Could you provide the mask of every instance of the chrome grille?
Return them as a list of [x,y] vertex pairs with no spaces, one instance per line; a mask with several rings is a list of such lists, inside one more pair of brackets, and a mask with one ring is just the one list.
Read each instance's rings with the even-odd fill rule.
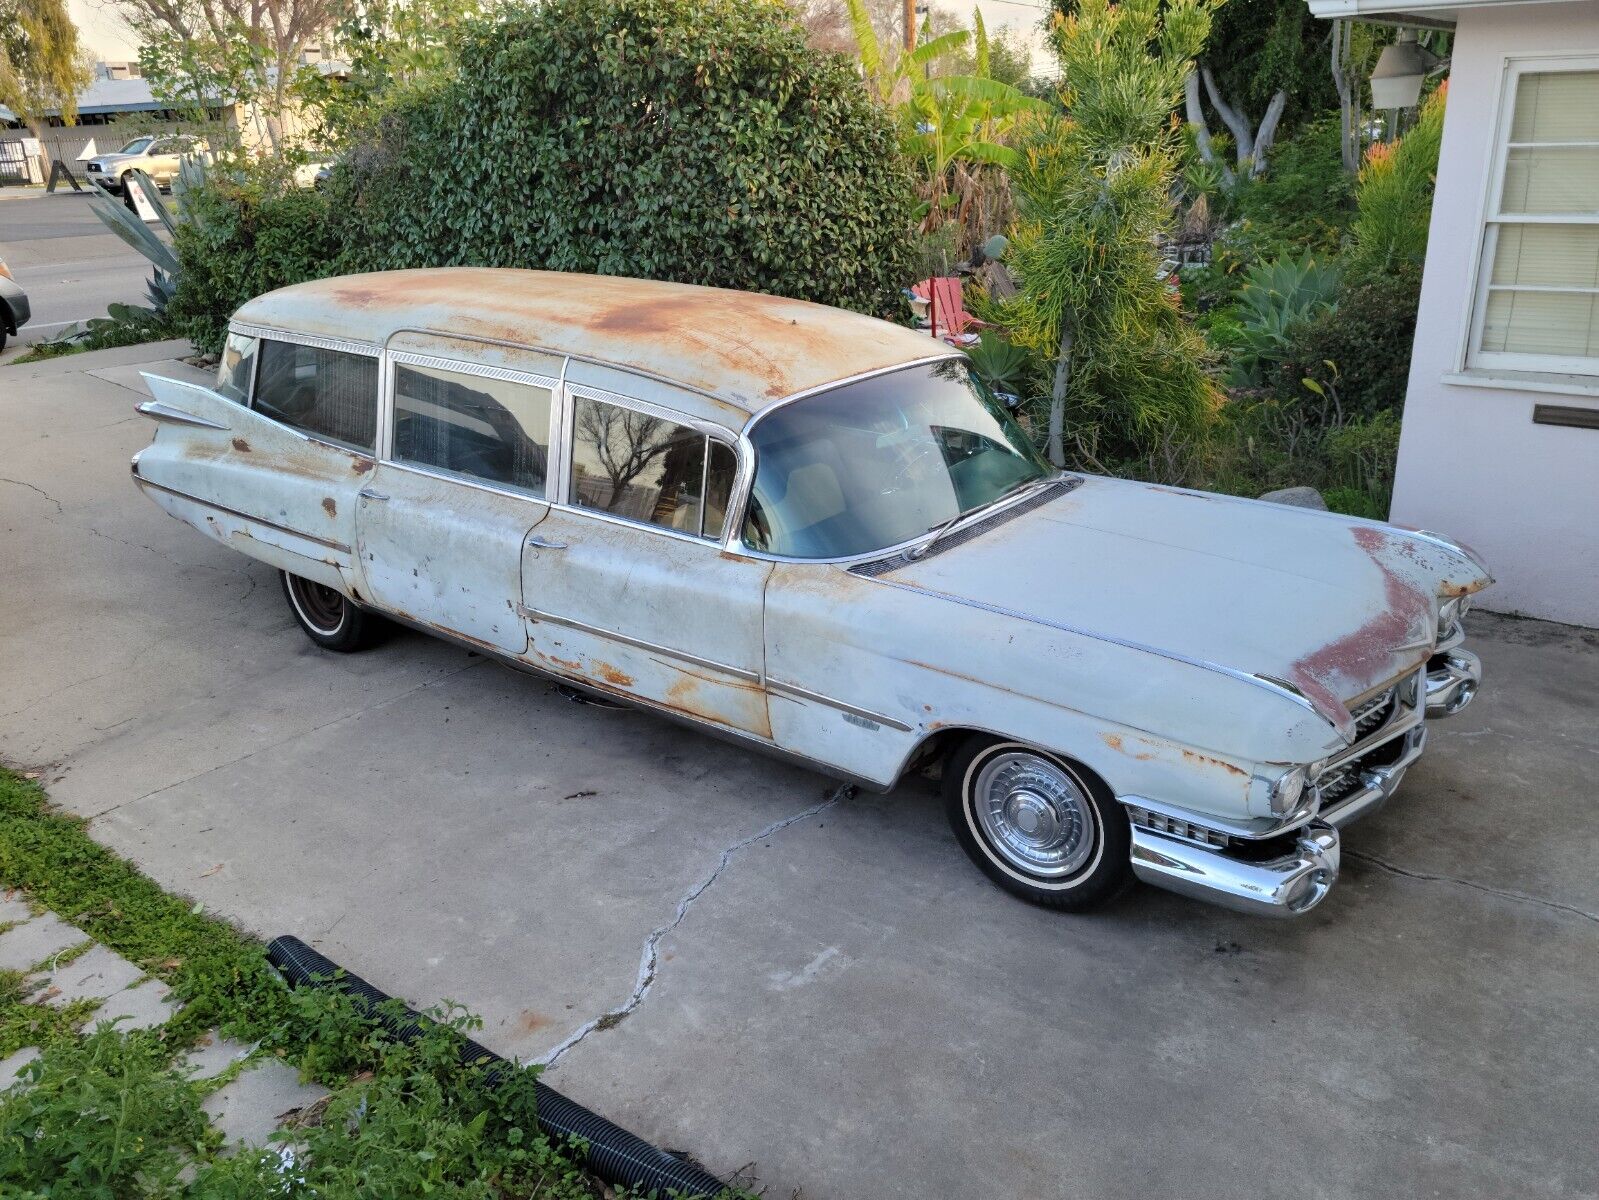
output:
[[1226,834],[1197,824],[1151,811],[1137,806],[1129,805],[1127,809],[1131,823],[1151,830],[1207,846],[1225,848],[1230,842]]
[[1393,713],[1398,691],[1397,686],[1389,688],[1352,709],[1351,714],[1355,725],[1357,741],[1380,728]]

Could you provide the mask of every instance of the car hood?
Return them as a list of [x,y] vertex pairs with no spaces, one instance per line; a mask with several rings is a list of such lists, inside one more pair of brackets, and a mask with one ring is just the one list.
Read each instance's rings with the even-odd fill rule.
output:
[[1347,702],[1427,660],[1435,641],[1439,598],[1475,592],[1492,581],[1467,552],[1433,535],[1410,533],[1394,526],[1269,503],[1090,476],[1070,490],[1058,489],[1040,503],[1023,501],[1014,513],[962,541],[958,535],[928,555],[882,576],[883,580],[997,613],[1139,648],[1209,668],[1255,676],[1298,693],[1347,738],[1353,729]]

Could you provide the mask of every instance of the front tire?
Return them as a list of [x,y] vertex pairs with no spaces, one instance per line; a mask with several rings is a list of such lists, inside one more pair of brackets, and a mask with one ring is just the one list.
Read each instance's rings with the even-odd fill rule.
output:
[[1104,783],[1076,763],[1019,742],[977,734],[955,747],[945,765],[942,783],[947,817],[960,845],[979,868],[1002,888],[1029,902],[1061,910],[1085,909],[1117,894],[1131,878],[1129,824],[1125,814]]
[[343,653],[358,651],[372,645],[381,631],[382,619],[367,612],[337,590],[280,570],[283,588],[291,610],[302,629],[313,642],[326,649]]

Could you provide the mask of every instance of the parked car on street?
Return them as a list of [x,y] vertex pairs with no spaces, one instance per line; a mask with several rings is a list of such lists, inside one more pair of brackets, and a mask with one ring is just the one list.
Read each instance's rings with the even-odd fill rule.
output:
[[462,268],[332,278],[289,287],[249,301],[234,316],[214,389],[151,377],[156,437],[132,462],[134,482],[172,516],[278,569],[293,616],[317,645],[344,652],[367,645],[384,618],[423,629],[511,664],[881,790],[920,768],[939,767],[947,817],[966,854],[1001,887],[1039,904],[1078,909],[1112,895],[1131,877],[1251,912],[1294,916],[1320,903],[1338,877],[1341,828],[1385,803],[1425,747],[1427,718],[1460,712],[1479,688],[1480,663],[1461,643],[1469,598],[1491,580],[1473,553],[1441,536],[1328,513],[1053,469],[956,350],[896,325],[792,299],[619,278]]
[[116,152],[94,156],[84,165],[88,180],[113,194],[122,195],[133,170],[143,170],[159,187],[169,188],[178,174],[182,157],[202,153],[208,148],[203,140],[192,135],[173,134],[169,135],[146,135],[132,139]]
[[15,336],[31,316],[31,307],[26,293],[14,280],[3,258],[0,258],[0,350],[4,349],[9,337]]

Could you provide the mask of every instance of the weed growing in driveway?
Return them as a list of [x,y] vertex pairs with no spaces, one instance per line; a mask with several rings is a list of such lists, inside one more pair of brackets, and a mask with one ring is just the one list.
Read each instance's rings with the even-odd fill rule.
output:
[[167,983],[184,1008],[166,1030],[167,1038],[183,1045],[215,1025],[248,1041],[259,1037],[281,1015],[285,992],[267,965],[262,947],[188,902],[166,893],[124,860],[92,841],[79,819],[50,810],[45,793],[36,783],[0,768],[0,888],[19,888],[92,937]]
[[[162,889],[88,836],[82,821],[53,811],[39,786],[0,767],[0,888],[15,888],[169,984],[184,1008],[161,1029],[129,1033],[108,1027],[79,1036],[94,1001],[81,1001],[60,1010],[28,1003],[26,978],[19,972],[0,972],[0,1058],[23,1046],[43,1047],[19,1086],[0,1094],[0,1196],[25,1200],[362,1200],[374,1197],[468,1200],[591,1200],[603,1192],[567,1147],[542,1135],[535,1120],[535,1070],[513,1070],[491,1078],[483,1065],[461,1063],[461,1040],[482,1023],[455,1007],[429,1014],[417,1039],[403,1043],[388,1033],[380,1018],[399,1013],[369,1012],[337,987],[288,990],[274,977],[262,946]],[[199,1106],[218,1081],[191,1082],[173,1064],[174,1052],[217,1025],[322,1082],[332,1093],[292,1129],[277,1134],[284,1146],[225,1155]]]

